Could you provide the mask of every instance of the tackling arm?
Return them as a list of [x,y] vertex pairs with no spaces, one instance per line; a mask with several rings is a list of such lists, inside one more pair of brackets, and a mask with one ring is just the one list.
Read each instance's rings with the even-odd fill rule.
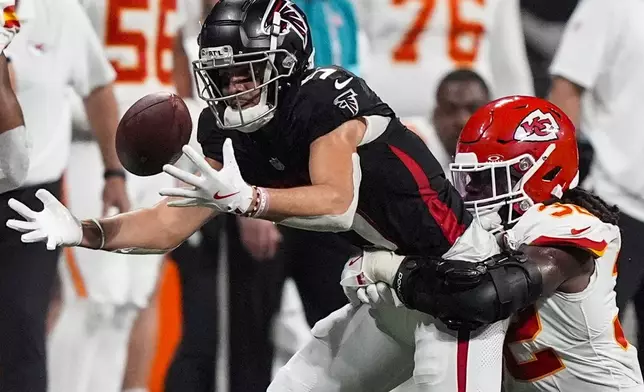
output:
[[455,328],[463,326],[473,328],[505,319],[517,311],[533,303],[541,297],[550,295],[559,289],[575,289],[566,286],[582,273],[593,259],[589,252],[581,249],[569,247],[563,248],[532,246],[523,245],[518,252],[500,254],[480,263],[474,263],[424,258],[406,258],[400,266],[393,285],[399,297],[407,306],[436,316]]

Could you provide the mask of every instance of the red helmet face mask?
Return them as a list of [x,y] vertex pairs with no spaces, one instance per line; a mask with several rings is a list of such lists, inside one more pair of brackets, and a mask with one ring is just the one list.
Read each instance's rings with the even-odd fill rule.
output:
[[465,200],[466,207],[478,218],[491,213],[500,213],[503,221],[507,224],[515,223],[532,205],[554,198],[560,198],[565,191],[578,185],[578,153],[574,126],[562,110],[546,100],[534,97],[512,96],[492,101],[473,114],[462,131],[457,145],[455,161],[450,167],[456,187]]

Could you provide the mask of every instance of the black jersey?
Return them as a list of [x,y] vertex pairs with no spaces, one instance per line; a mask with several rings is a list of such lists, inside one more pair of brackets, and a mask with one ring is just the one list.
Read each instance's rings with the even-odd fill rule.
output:
[[236,157],[243,177],[248,183],[259,186],[277,188],[311,185],[308,168],[310,144],[318,138],[332,131],[353,118],[376,116],[390,119],[386,126],[374,133],[374,139],[358,147],[362,174],[357,211],[352,231],[347,234],[354,244],[361,246],[376,246],[395,250],[401,254],[442,255],[464,231],[471,221],[471,216],[465,209],[461,198],[445,177],[440,165],[420,138],[404,126],[389,107],[370,89],[362,79],[339,67],[327,67],[309,71],[299,87],[292,87],[281,102],[273,120],[265,127],[253,133],[219,129],[209,108],[203,111],[198,125],[198,139],[206,156],[221,162],[223,141],[228,138],[232,140]]

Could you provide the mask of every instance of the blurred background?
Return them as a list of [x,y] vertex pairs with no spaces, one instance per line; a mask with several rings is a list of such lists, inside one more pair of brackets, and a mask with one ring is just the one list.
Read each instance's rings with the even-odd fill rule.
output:
[[[264,391],[276,370],[309,338],[311,325],[347,302],[338,283],[344,261],[357,250],[332,235],[279,228],[269,223],[221,215],[169,255],[136,260],[116,260],[78,249],[61,254],[57,282],[52,294],[48,322],[49,390],[53,392],[184,391]],[[308,16],[316,49],[316,66],[339,65],[362,77],[429,146],[441,161],[448,163],[454,150],[447,132],[461,127],[469,114],[458,105],[469,96],[457,84],[471,82],[470,76],[452,76],[442,93],[436,89],[454,71],[470,69],[484,82],[489,100],[514,93],[549,97],[553,76],[550,68],[569,20],[578,5],[576,0],[294,0]],[[190,62],[198,58],[197,36],[203,19],[216,0],[74,0],[85,14],[103,55],[115,72],[111,79],[120,116],[142,95],[161,90],[178,93],[190,108],[195,128],[200,111],[206,106],[197,99]],[[70,87],[66,93],[72,120],[72,144],[63,178],[67,205],[80,218],[102,214],[103,164],[95,128],[97,114],[87,112],[87,97]],[[132,209],[155,203],[158,190],[167,178],[137,178],[128,174],[126,182]],[[579,140],[582,185],[594,161],[593,149],[580,126]],[[38,10],[57,5],[51,0],[20,0],[18,14],[34,26],[43,21],[30,15],[28,3]],[[637,343],[635,316],[628,312],[622,317],[629,341]],[[15,73],[34,72],[16,67]]]

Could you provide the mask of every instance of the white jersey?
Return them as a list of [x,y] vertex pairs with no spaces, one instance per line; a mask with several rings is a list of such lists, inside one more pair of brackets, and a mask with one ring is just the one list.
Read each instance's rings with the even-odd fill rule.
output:
[[487,81],[494,97],[516,94],[533,95],[533,83],[527,59],[520,17],[519,0],[430,0],[416,1],[394,0],[354,0],[362,32],[367,41],[361,58],[363,62],[362,75],[374,91],[402,117],[411,116],[427,116],[433,106],[436,87],[440,80],[449,72],[460,67],[472,68]]
[[562,77],[585,89],[581,103],[580,128],[594,148],[595,153],[585,186],[610,203],[618,205],[621,211],[640,221],[644,221],[644,173],[640,169],[640,159],[644,151],[644,132],[633,132],[633,124],[639,124],[644,106],[641,95],[644,78],[641,66],[644,62],[644,28],[640,18],[644,13],[644,2],[640,0],[609,1],[605,0],[586,0],[580,1],[569,21],[561,38],[561,42],[550,69],[552,75]]
[[160,91],[174,91],[172,72],[172,50],[178,22],[177,9],[184,0],[150,0],[141,2],[141,6],[135,5],[130,0],[80,0],[86,11],[98,35],[102,40],[108,57],[117,74],[115,91],[122,114],[137,100],[147,94]]
[[68,161],[71,136],[71,118],[70,107],[65,94],[71,87],[79,96],[86,98],[97,88],[110,84],[114,78],[114,72],[106,60],[103,49],[82,9],[75,0],[26,0],[19,3],[18,15],[22,24],[21,32],[15,36],[11,44],[4,50],[14,69],[16,94],[22,109],[31,140],[30,163],[27,178],[22,185],[35,185],[60,180]]
[[621,245],[619,227],[604,223],[584,209],[574,205],[558,203],[548,206],[539,203],[526,212],[513,229],[506,233],[511,247],[526,244],[548,246],[558,245],[580,247],[595,254],[595,270],[586,289],[577,293],[557,292],[550,297],[541,299],[534,305],[520,312],[511,324],[506,337],[505,359],[512,391],[568,392],[572,391],[595,392],[622,391],[644,391],[644,386],[635,348],[626,339],[617,317],[618,311],[615,300],[616,262]]

